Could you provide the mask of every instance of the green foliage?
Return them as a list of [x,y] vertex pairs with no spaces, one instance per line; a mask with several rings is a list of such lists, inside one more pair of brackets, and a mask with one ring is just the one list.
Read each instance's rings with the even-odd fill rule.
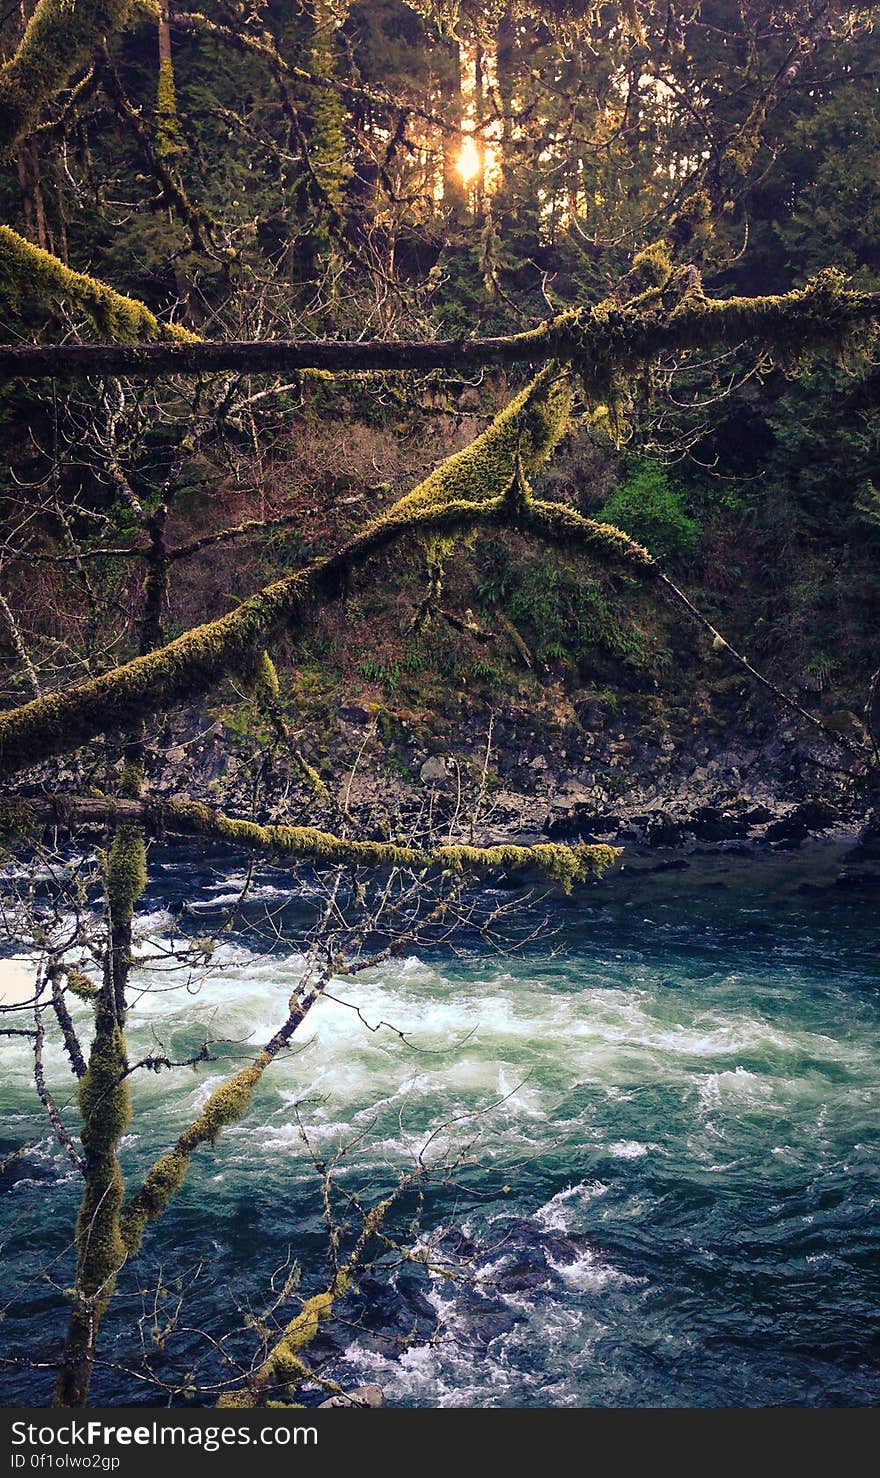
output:
[[631,620],[616,615],[602,586],[571,564],[551,555],[525,562],[502,546],[494,547],[477,577],[480,600],[490,621],[492,606],[499,605],[539,662],[572,661],[597,648],[609,656],[637,667],[646,661],[645,638]]
[[182,151],[183,145],[177,108],[175,83],[173,67],[171,61],[163,61],[160,65],[157,91],[156,148],[157,155],[168,161],[174,160]]
[[646,546],[654,556],[675,560],[679,560],[694,553],[698,543],[698,524],[686,513],[684,494],[670,479],[664,464],[648,461],[636,465],[623,484],[613,491],[597,517],[601,521],[627,532]]
[[375,655],[364,659],[358,665],[358,670],[363,678],[367,681],[382,687],[390,694],[395,694],[400,682],[401,666],[399,659],[385,655]]

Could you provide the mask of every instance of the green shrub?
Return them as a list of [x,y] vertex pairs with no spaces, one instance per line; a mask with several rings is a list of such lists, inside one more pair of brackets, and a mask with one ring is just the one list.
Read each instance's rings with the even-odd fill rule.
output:
[[698,524],[685,512],[683,493],[669,481],[668,471],[663,464],[649,461],[639,464],[621,486],[613,491],[597,517],[601,522],[613,525],[640,541],[656,556],[675,559],[694,553],[698,540]]

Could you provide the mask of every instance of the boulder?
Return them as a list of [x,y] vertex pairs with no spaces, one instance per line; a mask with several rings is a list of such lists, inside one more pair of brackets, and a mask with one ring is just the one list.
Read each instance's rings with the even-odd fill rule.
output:
[[421,766],[419,773],[422,783],[427,784],[443,782],[447,777],[447,762],[442,756],[429,756]]

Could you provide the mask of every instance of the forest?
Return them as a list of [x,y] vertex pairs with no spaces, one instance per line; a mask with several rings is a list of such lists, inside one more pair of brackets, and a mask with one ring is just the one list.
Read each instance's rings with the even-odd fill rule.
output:
[[8,1408],[844,1406],[876,1405],[878,1021],[875,907],[880,883],[880,370],[880,27],[870,0],[619,0],[208,0],[196,11],[155,0],[19,0],[0,15],[0,687],[0,1246],[0,1390]]

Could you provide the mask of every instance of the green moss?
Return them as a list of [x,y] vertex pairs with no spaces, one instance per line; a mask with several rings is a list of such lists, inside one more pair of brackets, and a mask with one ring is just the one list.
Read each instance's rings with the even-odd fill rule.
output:
[[584,553],[604,567],[625,571],[644,576],[653,574],[658,567],[650,552],[624,532],[610,525],[585,517],[565,505],[532,500],[518,517],[518,526],[558,548]]
[[516,527],[556,545],[577,549],[606,566],[643,575],[654,575],[659,568],[646,550],[618,530],[586,518],[566,506],[529,499],[511,503],[505,490],[487,502],[458,500],[421,505],[417,489],[338,552],[248,598],[235,612],[183,635],[170,644],[76,688],[43,697],[0,715],[0,773],[11,774],[54,754],[71,751],[99,733],[132,727],[144,717],[184,698],[196,697],[229,671],[242,670],[247,654],[274,633],[284,620],[298,620],[308,599],[332,600],[345,588],[343,574],[403,535],[449,528],[465,533],[483,526]]
[[75,1304],[71,1314],[64,1357],[59,1371],[55,1405],[81,1406],[87,1396],[95,1331],[114,1291],[117,1275],[128,1253],[120,1230],[120,1213],[124,1197],[124,1183],[117,1156],[119,1142],[131,1121],[131,1100],[126,1075],[127,1059],[122,1030],[104,1005],[96,1013],[96,1031],[86,1072],[78,1085],[78,1102],[82,1117],[81,1139],[85,1156],[85,1184],[76,1229],[77,1267]]
[[248,676],[255,700],[262,705],[268,705],[278,699],[280,692],[280,685],[277,670],[269,654],[265,649],[261,649],[257,657],[253,672]]
[[164,339],[181,342],[196,342],[198,337],[175,324],[162,324],[141,301],[124,296],[95,278],[72,270],[51,253],[27,241],[6,225],[0,225],[0,298],[17,308],[24,302],[34,302],[49,310],[62,301],[74,304],[86,317],[101,339],[128,344]]
[[818,273],[802,287],[782,296],[738,297],[714,301],[698,293],[689,293],[670,317],[669,326],[691,348],[713,348],[752,340],[763,345],[789,368],[818,353],[830,350],[841,356],[854,342],[875,332],[873,319],[876,312],[871,295],[851,292],[846,274],[831,266]]
[[261,1053],[255,1063],[239,1072],[212,1093],[200,1115],[177,1142],[182,1153],[191,1153],[199,1144],[208,1141],[213,1144],[222,1128],[242,1117],[250,1105],[255,1090],[265,1069],[271,1060],[266,1053]]
[[391,843],[347,840],[316,828],[258,824],[254,822],[226,817],[199,802],[168,802],[163,811],[166,828],[198,835],[207,835],[250,849],[322,864],[419,869],[437,867],[457,872],[538,870],[567,889],[576,881],[600,875],[616,860],[616,849],[605,846],[585,846],[570,848],[556,843],[529,847],[505,846],[488,847],[450,846],[427,850]]
[[559,884],[569,894],[574,883],[603,875],[613,864],[619,855],[618,849],[607,845],[584,845],[569,847],[562,844],[539,844],[531,847],[506,845],[482,849],[468,846],[450,846],[438,849],[434,855],[440,864],[458,872],[472,868],[514,871],[532,868],[540,871],[549,879]]
[[123,1199],[124,1187],[116,1156],[118,1143],[131,1122],[131,1102],[127,1079],[123,1077],[128,1067],[123,1033],[106,1013],[99,1010],[95,1037],[86,1072],[79,1084],[78,1100],[82,1118],[81,1138],[86,1157],[86,1189],[80,1212],[77,1239],[80,1252],[79,1285],[86,1296],[100,1295],[100,1307],[105,1306],[110,1297],[115,1276],[126,1254],[119,1230],[118,1215]]
[[68,970],[66,975],[67,989],[83,1001],[94,1003],[100,994],[99,987],[82,972],[74,970]]
[[146,850],[142,828],[129,823],[121,823],[116,829],[105,864],[105,881],[106,895],[114,925],[129,923],[133,915],[134,905],[144,892],[147,883]]
[[361,1232],[345,1264],[339,1267],[328,1288],[305,1301],[297,1315],[290,1321],[264,1363],[254,1374],[245,1388],[229,1393],[220,1399],[217,1405],[244,1408],[251,1408],[272,1405],[271,1394],[277,1387],[287,1385],[308,1377],[311,1373],[301,1357],[301,1351],[311,1343],[320,1331],[321,1324],[331,1317],[335,1303],[349,1291],[352,1278],[396,1197],[392,1195],[376,1203],[365,1216]]
[[715,224],[713,203],[707,192],[698,190],[688,197],[670,223],[667,234],[669,240],[677,251],[682,252],[687,248],[692,255],[698,255],[713,237]]
[[629,285],[636,293],[649,294],[665,287],[671,277],[673,266],[669,245],[664,239],[650,244],[635,255],[627,277]]
[[507,492],[515,473],[518,459],[526,476],[533,474],[551,455],[568,424],[572,401],[568,377],[552,362],[505,407],[483,434],[467,447],[451,456],[416,488],[397,502],[385,517],[396,519],[428,510],[436,511],[456,502],[484,503]]
[[13,57],[0,70],[0,157],[8,157],[17,142],[36,122],[39,114],[79,67],[87,64],[93,50],[103,39],[124,26],[130,11],[130,0],[39,0]]
[[[344,129],[345,109],[340,95],[332,88],[317,86],[312,89],[309,105],[309,157],[316,180],[327,204],[337,211],[343,204],[345,188],[351,174],[351,167],[348,162]],[[305,9],[311,31],[309,50],[309,61],[312,72],[318,77],[331,79],[335,71],[334,38],[337,23],[336,8],[329,0],[313,0]]]
[[0,773],[10,775],[54,754],[70,752],[99,733],[134,727],[143,717],[205,692],[227,673],[245,667],[248,653],[271,637],[284,622],[299,621],[309,600],[327,602],[345,590],[344,574],[405,534],[419,535],[427,531],[455,530],[463,534],[484,526],[515,527],[555,544],[576,548],[609,567],[648,576],[659,569],[647,551],[619,531],[586,518],[566,506],[528,499],[511,502],[507,495],[510,479],[499,496],[485,500],[444,502],[443,493],[435,488],[436,500],[423,505],[416,490],[336,553],[254,595],[229,615],[192,630],[166,646],[72,689],[40,698],[0,715]]
[[79,1082],[78,1101],[83,1120],[82,1143],[88,1153],[98,1155],[110,1152],[130,1124],[131,1106],[127,1083],[118,1081],[127,1067],[124,1039],[121,1030],[114,1022],[100,1016],[86,1074]]
[[671,314],[638,300],[623,305],[608,301],[586,309],[569,310],[547,327],[548,338],[559,357],[569,360],[581,378],[588,404],[605,409],[612,436],[619,441],[625,430],[625,414],[633,375],[662,353],[716,349],[750,342],[764,348],[786,367],[800,366],[805,357],[830,350],[840,356],[854,343],[869,339],[876,332],[877,296],[849,290],[845,276],[836,268],[827,268],[800,288],[781,295],[708,299],[698,285],[686,290]]
[[121,1236],[128,1253],[134,1255],[139,1251],[146,1226],[160,1217],[184,1181],[190,1158],[175,1148],[158,1159],[149,1171],[141,1188],[124,1209],[120,1221]]
[[318,800],[325,801],[330,801],[330,793],[317,771],[305,758],[298,749],[294,756],[297,765],[309,789]]
[[178,156],[184,149],[177,109],[176,92],[173,65],[169,59],[160,63],[157,92],[156,141],[156,151],[160,158],[171,160]]
[[248,1388],[230,1393],[220,1398],[217,1406],[225,1406],[251,1408],[268,1404],[268,1393],[279,1386],[292,1384],[307,1378],[312,1374],[299,1353],[313,1342],[320,1330],[321,1325],[331,1317],[335,1302],[347,1292],[350,1282],[349,1272],[342,1268],[333,1281],[331,1287],[306,1300],[298,1314],[291,1320],[264,1363],[255,1374]]
[[260,1078],[272,1059],[267,1053],[261,1052],[253,1064],[236,1074],[212,1093],[200,1114],[178,1139],[174,1147],[157,1161],[148,1173],[141,1188],[126,1206],[121,1219],[121,1234],[129,1253],[134,1254],[139,1250],[146,1226],[160,1217],[184,1181],[192,1155],[200,1145],[214,1142],[223,1127],[243,1117],[251,1102]]
[[226,674],[252,667],[254,655],[286,623],[298,622],[311,602],[333,600],[344,590],[347,573],[406,533],[467,531],[495,510],[500,522],[511,522],[505,498],[519,457],[525,472],[535,469],[549,456],[567,424],[572,396],[567,378],[550,365],[494,419],[493,424],[471,446],[452,456],[423,482],[335,554],[315,560],[310,566],[263,589],[224,617],[196,628],[169,644],[75,688],[40,698],[0,716],[0,772],[28,767],[50,755],[71,750],[103,731],[131,728],[145,716],[182,699],[198,696]]

